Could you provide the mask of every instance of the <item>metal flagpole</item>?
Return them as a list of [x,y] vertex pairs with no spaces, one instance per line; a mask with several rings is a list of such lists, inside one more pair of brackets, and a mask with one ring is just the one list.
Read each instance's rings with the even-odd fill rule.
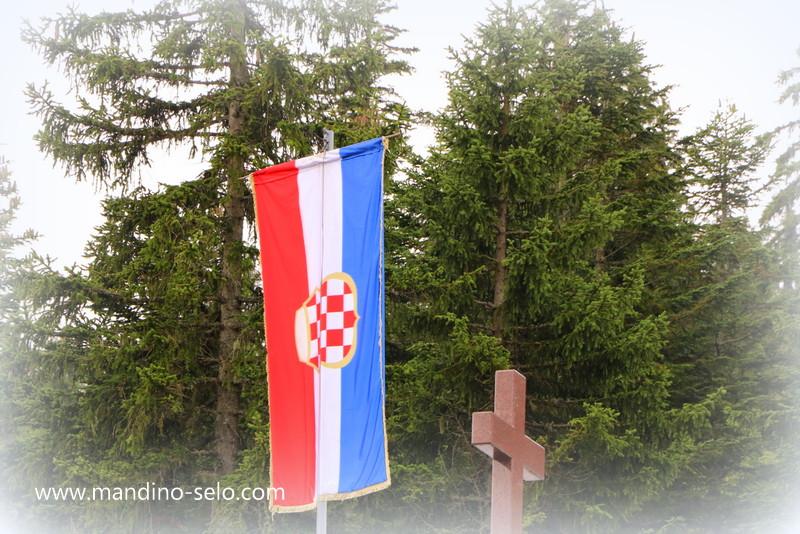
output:
[[[316,534],[327,534],[327,501],[322,501],[318,500],[316,510]],[[324,138],[323,151],[334,150],[334,132],[323,127],[323,134]],[[320,402],[321,400],[322,376],[322,366],[320,361],[319,364],[319,372]],[[320,451],[319,443],[318,442],[317,451],[318,458],[321,458],[322,451]],[[320,408],[318,407],[318,413],[320,413]]]
[[327,501],[318,501],[316,511],[316,534],[326,534],[327,530]]

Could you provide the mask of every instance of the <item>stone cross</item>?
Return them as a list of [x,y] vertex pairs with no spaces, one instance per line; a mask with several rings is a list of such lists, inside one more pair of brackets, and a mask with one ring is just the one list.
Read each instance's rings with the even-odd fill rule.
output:
[[473,412],[472,427],[472,444],[493,458],[491,512],[491,534],[521,534],[523,511],[523,481],[543,480],[545,475],[545,449],[525,435],[526,378],[515,370],[498,370],[495,376],[495,389],[494,412]]

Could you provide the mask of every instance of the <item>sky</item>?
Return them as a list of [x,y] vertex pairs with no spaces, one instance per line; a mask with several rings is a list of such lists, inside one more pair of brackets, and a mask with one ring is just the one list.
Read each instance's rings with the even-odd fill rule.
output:
[[[798,117],[800,108],[777,104],[782,89],[776,82],[781,71],[800,66],[800,34],[796,31],[800,13],[800,2],[785,0],[669,0],[596,0],[612,11],[612,17],[636,39],[643,42],[647,64],[659,65],[652,78],[658,86],[672,85],[670,100],[673,109],[682,109],[680,134],[688,134],[709,121],[720,104],[734,103],[763,133]],[[19,39],[24,19],[36,25],[41,16],[52,16],[72,5],[91,15],[104,10],[147,9],[155,0],[16,0],[5,3],[0,18],[0,45],[3,75],[0,84],[0,154],[6,157],[23,203],[14,226],[18,232],[31,227],[42,235],[33,248],[54,258],[56,267],[85,262],[82,252],[95,227],[101,224],[99,202],[103,195],[87,182],[77,184],[38,152],[33,136],[40,127],[38,118],[31,115],[23,92],[27,83],[48,83],[57,94],[70,90],[58,70],[46,67],[40,58]],[[451,67],[447,46],[458,48],[486,14],[489,0],[395,0],[398,9],[385,18],[386,22],[407,30],[397,44],[420,49],[409,60],[416,70],[413,76],[394,80],[396,90],[413,108],[436,111],[447,104],[447,90],[442,73]],[[158,158],[142,175],[145,185],[193,179],[202,170],[202,163],[191,164],[183,154],[175,153]],[[417,132],[413,139],[421,150],[434,139],[429,132]],[[770,161],[761,172],[767,175],[773,166]]]

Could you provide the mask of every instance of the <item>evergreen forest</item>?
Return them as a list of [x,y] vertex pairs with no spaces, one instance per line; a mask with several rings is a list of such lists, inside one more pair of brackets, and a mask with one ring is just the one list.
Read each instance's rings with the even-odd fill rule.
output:
[[[414,50],[399,47],[390,4],[384,0],[161,0],[153,8],[88,15],[74,9],[27,25],[21,37],[75,90],[60,95],[41,80],[32,80],[26,95],[42,126],[35,141],[54,168],[52,180],[89,181],[104,194],[102,223],[86,245],[83,263],[64,269],[36,250],[36,229],[17,235],[10,227],[20,204],[12,163],[0,159],[0,317],[0,514],[21,534],[313,533],[314,513],[271,514],[264,500],[42,500],[40,488],[212,487],[263,488],[269,485],[269,432],[263,299],[251,190],[242,178],[252,171],[321,151],[323,128],[335,132],[337,147],[394,133],[385,162],[386,416],[392,485],[382,492],[329,505],[329,533],[489,533],[490,460],[470,442],[471,413],[492,409],[495,370],[516,369],[527,378],[526,434],[547,449],[547,478],[525,486],[525,532],[547,534],[798,533],[800,493],[800,110],[776,131],[762,132],[733,104],[722,104],[695,133],[678,135],[681,113],[669,105],[670,87],[658,87],[640,41],[594,1],[540,0],[525,8],[509,1],[492,5],[461,48],[451,50],[447,106],[441,111],[411,109],[392,88],[391,80],[413,75]],[[206,169],[173,185],[144,187],[138,173],[165,150],[182,147]],[[781,74],[782,101],[800,104],[800,57]],[[435,129],[435,144],[424,154],[407,134],[417,126]]]

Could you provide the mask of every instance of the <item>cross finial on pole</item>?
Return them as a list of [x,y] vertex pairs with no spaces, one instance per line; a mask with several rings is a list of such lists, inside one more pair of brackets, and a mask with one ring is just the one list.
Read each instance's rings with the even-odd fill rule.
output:
[[521,534],[522,530],[523,495],[523,480],[543,480],[545,475],[545,449],[524,434],[525,412],[525,377],[515,370],[502,370],[495,373],[495,391],[494,412],[477,412],[473,414],[472,427],[472,444],[493,458],[492,479],[491,524],[491,534]]

